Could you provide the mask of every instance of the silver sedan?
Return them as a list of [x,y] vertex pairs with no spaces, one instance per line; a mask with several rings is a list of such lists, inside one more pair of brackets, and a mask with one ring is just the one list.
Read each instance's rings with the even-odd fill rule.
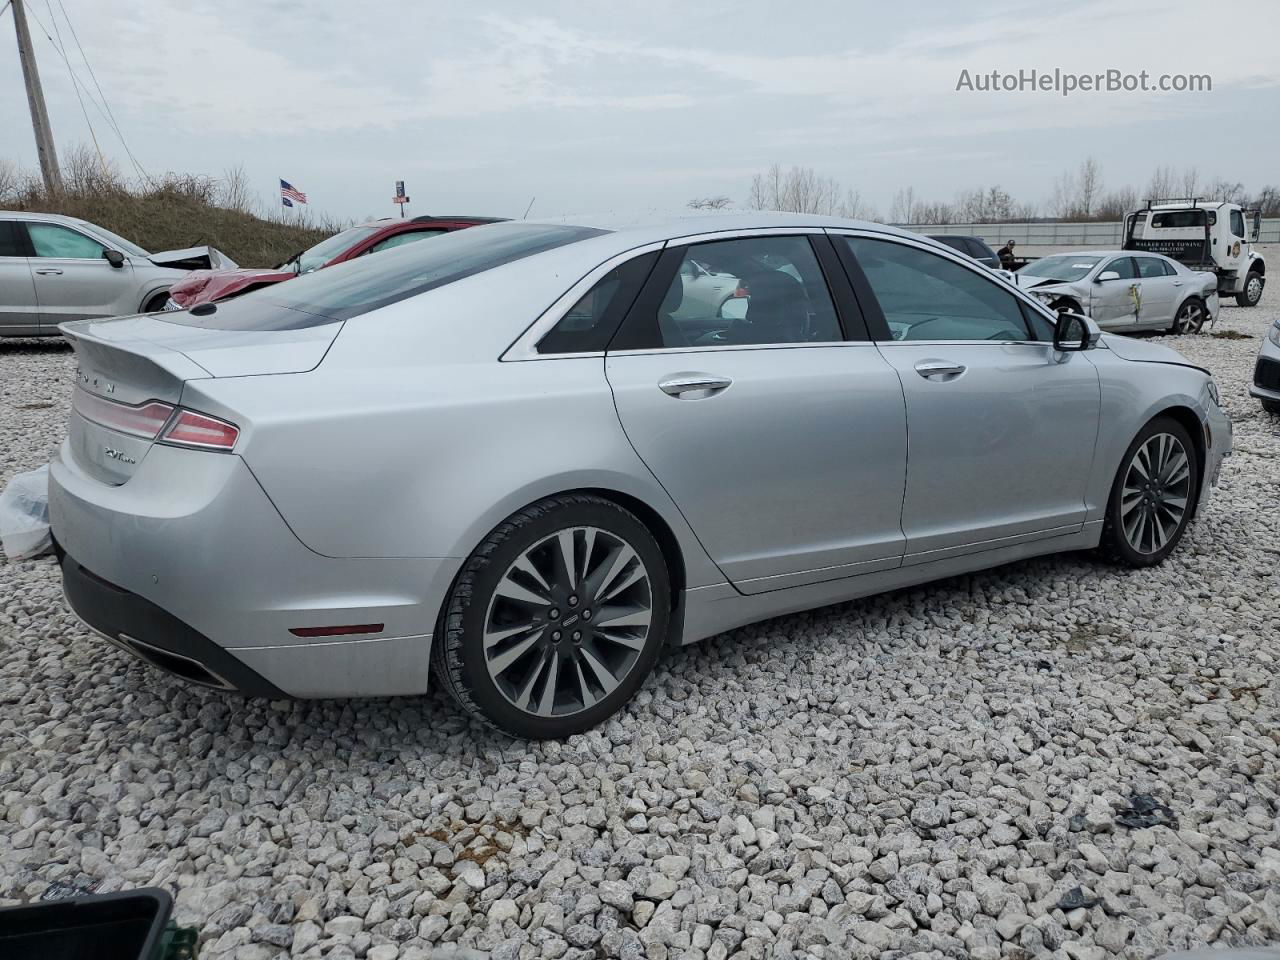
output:
[[1090,316],[1102,329],[1124,333],[1145,330],[1166,331],[1179,334],[1197,333],[1206,322],[1215,322],[1219,311],[1218,280],[1213,273],[1191,270],[1179,262],[1159,254],[1118,251],[1085,251],[1047,256],[1030,262],[1013,276],[1016,284],[1053,309],[1075,311]]
[[[746,215],[617,230],[519,221],[478,227],[185,312],[63,325],[80,361],[68,437],[51,468],[50,511],[70,607],[113,644],[190,681],[272,697],[406,696],[443,683],[465,710],[515,735],[559,738],[607,719],[635,693],[665,645],[688,643],[753,621],[1056,551],[1092,548],[1133,567],[1165,561],[1206,499],[1232,438],[1210,374],[1161,345],[1102,335],[1087,317],[1056,314],[970,259],[913,235],[870,223],[794,215]],[[685,311],[682,272],[690,262],[741,281],[743,309],[729,318],[714,300]]]

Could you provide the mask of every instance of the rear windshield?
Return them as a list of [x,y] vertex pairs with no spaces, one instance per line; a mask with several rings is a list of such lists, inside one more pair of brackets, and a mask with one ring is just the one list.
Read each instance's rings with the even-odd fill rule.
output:
[[1188,210],[1158,213],[1154,213],[1151,218],[1151,227],[1158,229],[1172,229],[1202,227],[1206,222],[1206,211],[1201,209]]
[[586,227],[509,222],[464,229],[437,237],[429,244],[408,244],[281,282],[216,305],[216,311],[197,316],[183,310],[157,317],[167,322],[213,329],[244,329],[267,330],[295,329],[352,318],[447,284],[514,261],[608,232]]

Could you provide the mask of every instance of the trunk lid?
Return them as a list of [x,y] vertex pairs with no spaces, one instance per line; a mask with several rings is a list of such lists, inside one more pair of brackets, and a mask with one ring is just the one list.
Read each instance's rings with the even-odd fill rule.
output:
[[258,331],[209,329],[168,323],[151,315],[100,320],[75,321],[59,327],[76,352],[77,365],[68,439],[74,460],[85,472],[103,482],[119,486],[135,474],[167,418],[166,409],[179,406],[186,381],[222,377],[301,373],[316,368],[343,324],[339,323],[296,329]]

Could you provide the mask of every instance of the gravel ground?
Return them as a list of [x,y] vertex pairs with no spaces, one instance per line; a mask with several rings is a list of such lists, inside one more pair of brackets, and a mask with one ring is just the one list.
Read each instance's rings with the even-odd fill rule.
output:
[[[1213,370],[1236,426],[1236,446],[1210,509],[1164,567],[1131,573],[1081,555],[1049,558],[749,627],[667,656],[633,705],[608,725],[562,744],[517,743],[467,723],[440,694],[398,701],[277,703],[234,699],[175,682],[95,640],[65,610],[52,560],[0,565],[0,898],[35,898],[52,882],[100,883],[103,890],[154,884],[176,892],[179,920],[203,929],[203,956],[255,960],[280,956],[402,958],[476,949],[511,958],[848,956],[1138,958],[1202,944],[1258,945],[1280,941],[1280,549],[1280,423],[1246,396],[1258,338],[1277,314],[1278,290],[1253,311],[1225,307],[1219,327],[1244,338],[1191,337],[1169,342]],[[49,458],[62,432],[72,357],[61,345],[0,340],[0,482]]]

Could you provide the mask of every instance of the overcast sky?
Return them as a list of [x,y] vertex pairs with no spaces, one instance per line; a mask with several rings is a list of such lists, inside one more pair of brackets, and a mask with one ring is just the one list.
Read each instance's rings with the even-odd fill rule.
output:
[[[413,214],[439,212],[519,216],[536,195],[532,216],[678,210],[692,197],[721,193],[745,203],[751,176],[773,163],[808,165],[854,189],[886,215],[895,190],[913,185],[917,196],[949,201],[960,189],[999,183],[1018,199],[1045,203],[1058,173],[1092,153],[1108,186],[1145,185],[1156,165],[1197,166],[1203,176],[1280,185],[1280,73],[1280,2],[1239,0],[1215,12],[1199,0],[955,3],[828,0],[648,0],[644,3],[388,0],[376,3],[264,0],[131,0],[126,4],[62,0],[131,149],[146,170],[213,174],[242,164],[265,204],[275,205],[278,177],[308,193],[315,211],[346,219],[390,215],[394,180],[406,179]],[[1028,69],[1211,74],[1214,89],[1203,93],[957,93],[959,75]],[[72,61],[90,84],[56,0],[26,0],[58,145],[89,141],[89,132],[60,54],[43,33],[58,21]],[[0,21],[0,156],[34,168],[35,156],[9,12]],[[124,162],[121,143],[86,101],[102,150]]]

